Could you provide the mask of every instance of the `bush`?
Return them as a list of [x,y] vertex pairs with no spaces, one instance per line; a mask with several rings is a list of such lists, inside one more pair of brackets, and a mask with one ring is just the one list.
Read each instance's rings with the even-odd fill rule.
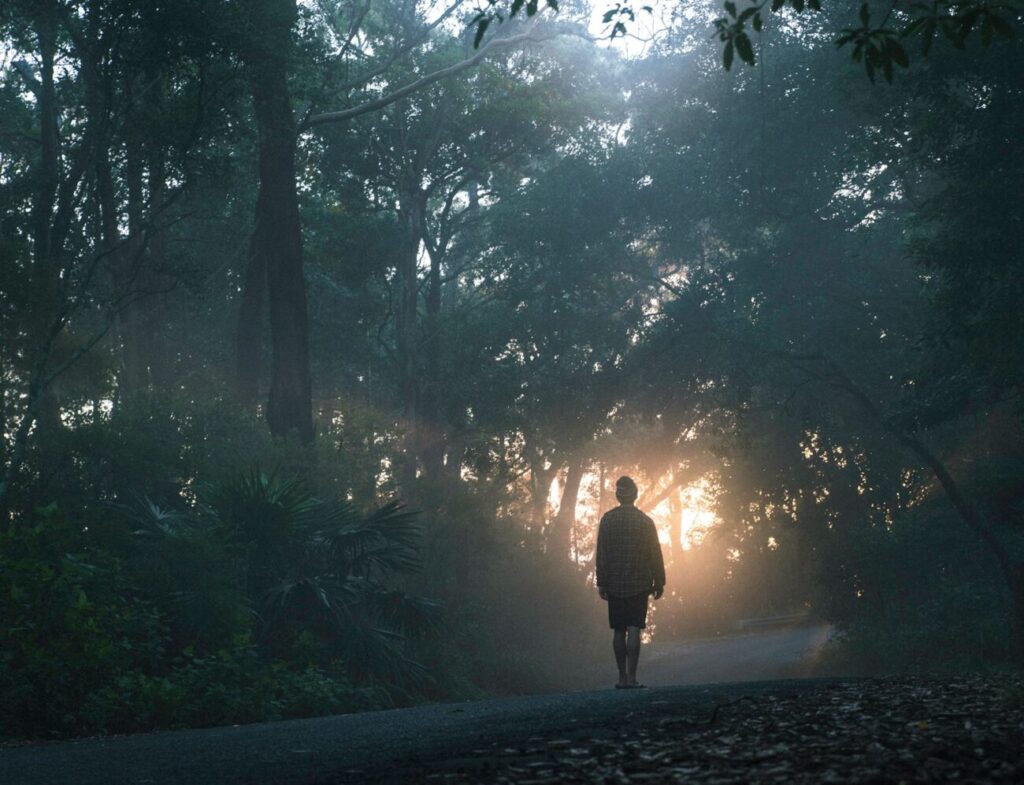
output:
[[246,646],[207,657],[183,656],[165,676],[155,676],[135,671],[124,673],[112,684],[91,694],[81,713],[93,729],[104,732],[134,732],[165,728],[192,728],[271,721],[349,712],[386,706],[387,694],[375,688],[357,688],[341,673],[328,673],[315,667],[296,670],[282,661],[265,661],[255,647]]
[[[1004,666],[1010,661],[1009,594],[999,568],[983,544],[964,536],[963,525],[942,503],[927,503],[898,519],[891,531],[873,530],[851,542],[851,589],[846,598],[832,602],[832,619],[840,631],[821,664],[826,670],[872,674],[900,672],[953,671]],[[854,586],[863,586],[859,594],[853,591]]]
[[4,620],[0,633],[0,733],[11,736],[64,735],[105,730],[88,719],[82,708],[94,692],[114,683],[126,671],[157,668],[164,657],[167,632],[156,609],[138,596],[127,583],[120,565],[101,554],[85,550],[81,539],[53,506],[40,511],[35,525],[16,528],[0,536],[0,615]]

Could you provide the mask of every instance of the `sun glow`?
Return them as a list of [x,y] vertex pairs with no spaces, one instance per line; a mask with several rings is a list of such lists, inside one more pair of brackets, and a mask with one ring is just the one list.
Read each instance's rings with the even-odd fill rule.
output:
[[[671,542],[674,532],[678,530],[679,544],[685,551],[701,542],[716,520],[713,490],[709,479],[703,478],[697,482],[683,487],[675,498],[667,498],[647,512],[657,522],[662,542]],[[674,519],[678,516],[678,522]]]
[[[661,542],[667,545],[677,536],[679,541],[673,544],[673,549],[689,550],[701,542],[716,522],[716,489],[711,479],[705,477],[692,484],[683,486],[651,508],[643,509],[655,520]],[[572,534],[571,558],[578,563],[588,561],[596,544],[597,525],[602,515],[616,505],[613,488],[608,487],[609,479],[605,478],[605,490],[601,491],[601,476],[596,472],[586,472],[581,481],[577,501],[575,523]],[[553,517],[559,512],[566,479],[563,473],[552,479],[547,496],[549,514]],[[639,502],[643,505],[643,491]]]

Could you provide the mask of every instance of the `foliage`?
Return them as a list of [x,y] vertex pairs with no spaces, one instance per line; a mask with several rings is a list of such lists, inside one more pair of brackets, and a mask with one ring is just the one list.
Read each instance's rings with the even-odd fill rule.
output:
[[396,695],[413,696],[425,680],[424,669],[401,652],[404,637],[425,633],[438,611],[435,605],[394,590],[385,582],[416,567],[417,534],[414,520],[391,503],[364,517],[349,504],[323,503],[295,482],[253,473],[210,489],[216,504],[185,512],[166,511],[146,501],[127,511],[136,531],[122,543],[108,533],[101,540],[85,529],[76,530],[51,505],[32,528],[19,527],[4,535],[2,546],[6,627],[3,658],[4,732],[11,735],[105,732],[275,719],[378,705]]
[[[1024,633],[1021,539],[1022,206],[1021,41],[1007,38],[1020,7],[998,3],[862,6],[858,24],[837,3],[785,2],[681,5],[640,55],[594,45],[577,25],[590,11],[563,3],[558,24],[534,20],[544,3],[486,4],[472,36],[476,7],[397,3],[167,3],[56,1],[6,4],[0,12],[0,255],[0,600],[7,620],[0,664],[5,734],[56,735],[241,721],[583,684],[609,662],[604,622],[589,582],[595,524],[619,473],[636,476],[665,536],[670,584],[653,617],[655,636],[722,633],[741,617],[809,611],[842,627],[848,667],[899,669],[1006,663],[1009,628]],[[316,421],[313,442],[268,434],[260,401],[282,360],[302,359],[308,327],[309,375],[299,361],[293,399]],[[280,215],[259,180],[294,156],[294,173],[272,180],[301,214],[288,225],[292,318],[283,318],[267,269],[285,235],[252,215]],[[835,56],[837,38],[875,76],[901,78],[877,90]],[[616,36],[647,12],[618,2],[603,17]],[[498,37],[487,18],[515,16]],[[914,54],[932,36],[954,44]],[[684,539],[701,495],[701,525]]]
[[[892,3],[879,21],[874,21],[870,2],[860,3],[857,26],[842,28],[835,37],[835,45],[840,48],[850,45],[852,60],[864,65],[866,75],[873,82],[878,71],[882,72],[887,82],[893,81],[895,67],[909,68],[910,60],[904,45],[905,40],[920,39],[922,55],[928,55],[937,33],[958,49],[964,49],[972,33],[977,32],[983,47],[989,47],[995,37],[1011,40],[1015,38],[1015,24],[1019,19],[1021,7],[1015,2],[994,3],[953,0],[942,0],[933,3],[915,2],[898,9],[897,3]],[[723,66],[729,71],[735,52],[746,64],[755,65],[754,49],[746,29],[747,23],[756,34],[762,31],[767,13],[776,13],[788,8],[800,15],[806,10],[820,13],[824,9],[818,0],[762,0],[740,10],[731,0],[722,4],[728,16],[715,20],[714,24],[723,48]]]
[[1000,583],[998,571],[982,543],[964,543],[956,521],[934,500],[901,518],[891,531],[873,529],[859,534],[848,545],[859,589],[854,599],[833,610],[840,636],[832,643],[821,666],[825,670],[872,674],[939,671],[953,672],[1009,665],[1012,660],[1009,631],[1004,620],[1009,613],[1008,598]]

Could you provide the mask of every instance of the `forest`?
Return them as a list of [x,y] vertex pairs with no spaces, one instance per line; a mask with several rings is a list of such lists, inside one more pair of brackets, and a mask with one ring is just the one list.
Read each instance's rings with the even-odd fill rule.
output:
[[597,523],[621,474],[633,476],[660,534],[668,578],[648,631],[655,641],[724,635],[745,619],[801,614],[835,626],[822,668],[849,674],[994,671],[1024,666],[1024,50],[1020,2],[685,1],[644,6],[528,0],[7,0],[0,13],[0,738],[59,738],[277,720],[458,699],[577,688],[610,646],[592,571]]

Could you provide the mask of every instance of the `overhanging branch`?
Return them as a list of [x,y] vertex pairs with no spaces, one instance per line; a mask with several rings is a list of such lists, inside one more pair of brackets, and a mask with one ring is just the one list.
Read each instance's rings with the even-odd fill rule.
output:
[[300,131],[324,124],[342,122],[381,109],[430,85],[453,76],[478,64],[492,53],[526,43],[538,43],[554,37],[560,33],[539,34],[530,32],[493,40],[482,48],[473,56],[426,75],[386,95],[347,109],[313,115],[302,124]]

